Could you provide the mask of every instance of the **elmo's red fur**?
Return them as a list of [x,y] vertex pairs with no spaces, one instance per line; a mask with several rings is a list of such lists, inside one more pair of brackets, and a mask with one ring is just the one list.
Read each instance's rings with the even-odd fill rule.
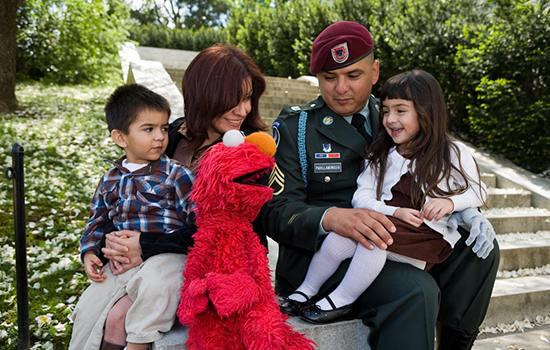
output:
[[[312,341],[293,330],[286,321],[287,317],[280,312],[271,282],[266,248],[261,243],[251,224],[256,217],[262,205],[272,197],[272,188],[255,183],[261,175],[266,175],[274,165],[273,154],[263,154],[255,144],[245,142],[236,147],[226,147],[222,142],[210,148],[201,160],[197,178],[190,198],[197,203],[196,210],[198,230],[194,237],[195,243],[188,256],[184,273],[185,280],[181,292],[181,300],[178,312],[180,323],[189,326],[188,350],[260,350],[279,349],[283,350],[313,349]],[[269,141],[273,142],[268,134]]]

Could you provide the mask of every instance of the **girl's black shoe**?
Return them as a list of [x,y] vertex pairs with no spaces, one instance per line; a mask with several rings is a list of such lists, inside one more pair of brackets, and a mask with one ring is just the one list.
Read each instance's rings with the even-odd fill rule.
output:
[[330,298],[327,295],[327,299],[332,308],[331,310],[323,310],[319,308],[315,303],[311,304],[306,307],[302,308],[299,313],[300,318],[305,321],[315,324],[321,324],[354,319],[356,315],[355,303],[354,303],[337,308]]
[[286,314],[290,316],[298,316],[302,308],[310,304],[310,299],[304,292],[296,291],[291,294],[298,294],[304,296],[306,299],[306,301],[302,302],[291,299],[288,297],[281,297],[279,300],[279,305],[281,312]]

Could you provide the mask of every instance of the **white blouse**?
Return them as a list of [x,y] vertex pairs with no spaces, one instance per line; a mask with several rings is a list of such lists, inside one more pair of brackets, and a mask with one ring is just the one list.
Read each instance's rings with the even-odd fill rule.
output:
[[[392,198],[391,190],[400,180],[402,176],[409,171],[410,160],[405,158],[398,153],[394,146],[388,154],[388,162],[380,200],[376,199],[377,180],[373,172],[374,168],[367,163],[364,170],[359,176],[357,180],[358,187],[352,199],[353,208],[365,208],[373,210],[392,216],[399,207],[387,205],[383,202]],[[453,212],[460,211],[472,207],[478,207],[485,202],[487,195],[486,186],[481,180],[473,157],[465,145],[457,141],[452,141],[460,149],[460,162],[467,175],[474,181],[468,190],[463,193],[448,197],[455,203]],[[446,225],[451,214],[447,214],[437,222],[424,219],[424,221],[429,227],[442,234],[445,240],[453,247],[460,238],[460,233],[456,230],[452,230]],[[454,168],[451,172],[450,189],[454,190],[465,185],[464,179]],[[459,163],[457,152],[451,148],[451,162],[458,167]],[[439,183],[438,187],[444,190],[449,190],[445,180]],[[421,188],[424,192],[427,184],[421,184]],[[415,162],[410,169],[414,170]],[[431,198],[427,197],[426,202]]]

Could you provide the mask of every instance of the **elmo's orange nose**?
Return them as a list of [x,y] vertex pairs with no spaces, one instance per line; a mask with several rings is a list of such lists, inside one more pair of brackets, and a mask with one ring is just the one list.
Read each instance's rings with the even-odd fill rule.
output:
[[245,137],[245,142],[255,144],[262,153],[270,157],[274,156],[276,152],[276,144],[273,138],[269,134],[262,132],[255,132]]

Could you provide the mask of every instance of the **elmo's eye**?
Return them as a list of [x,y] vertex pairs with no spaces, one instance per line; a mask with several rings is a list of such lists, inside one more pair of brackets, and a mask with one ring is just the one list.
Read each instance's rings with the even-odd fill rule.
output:
[[236,147],[245,142],[244,137],[239,130],[229,130],[224,134],[223,138],[223,142],[226,147]]

